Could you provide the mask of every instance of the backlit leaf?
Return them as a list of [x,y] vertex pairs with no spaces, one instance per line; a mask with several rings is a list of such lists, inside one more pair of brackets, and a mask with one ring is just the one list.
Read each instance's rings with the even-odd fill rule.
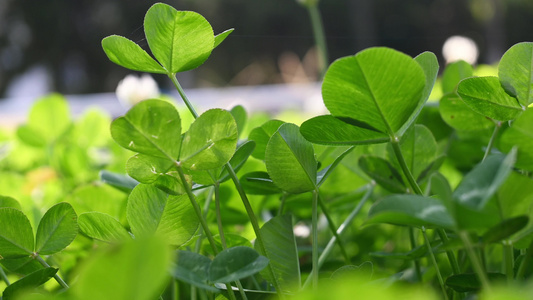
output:
[[166,74],[168,72],[160,65],[145,51],[138,45],[132,41],[122,36],[113,35],[107,37],[102,40],[102,46],[108,58],[113,62],[125,68],[136,71],[140,71],[154,73]]
[[42,255],[49,255],[60,251],[68,246],[74,239],[78,232],[77,214],[69,203],[63,202],[51,207],[42,218],[37,229],[35,251]]
[[19,257],[28,256],[33,253],[34,247],[34,241],[33,230],[29,221],[24,213],[14,208],[5,207],[0,209],[0,256],[3,258],[17,258]]
[[527,106],[533,102],[533,43],[529,42],[524,42],[516,44],[506,51],[500,61],[498,68],[498,76],[504,89],[511,95],[515,96],[523,106]]
[[87,212],[79,215],[78,224],[81,232],[91,238],[111,243],[131,239],[130,235],[122,225],[120,222],[107,214],[96,212]]

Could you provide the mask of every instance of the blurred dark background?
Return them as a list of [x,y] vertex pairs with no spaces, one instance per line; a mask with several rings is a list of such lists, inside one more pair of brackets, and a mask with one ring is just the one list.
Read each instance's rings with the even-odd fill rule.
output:
[[[100,46],[101,39],[112,34],[122,35],[137,42],[146,49],[142,25],[145,12],[155,2],[146,0],[0,0],[0,98],[16,96],[22,90],[47,90],[70,94],[113,92],[118,81],[131,72],[113,64],[106,57]],[[330,61],[356,52],[370,46],[389,46],[413,56],[428,50],[434,52],[442,62],[441,48],[445,40],[452,35],[463,35],[475,40],[480,50],[479,63],[492,63],[498,60],[506,49],[517,42],[533,40],[533,0],[322,0],[319,5],[327,37]],[[236,30],[212,55],[206,63],[196,70],[179,75],[185,87],[269,84],[302,80],[298,73],[307,81],[317,80],[312,48],[314,43],[309,16],[305,8],[293,0],[173,0],[164,2],[180,10],[193,10],[203,15],[213,26],[215,34],[232,27]],[[167,83],[165,76],[154,76],[164,87]]]

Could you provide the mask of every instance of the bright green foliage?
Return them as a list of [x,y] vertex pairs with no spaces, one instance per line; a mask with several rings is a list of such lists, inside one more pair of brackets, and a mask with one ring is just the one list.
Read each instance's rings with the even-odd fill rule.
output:
[[71,290],[70,299],[129,299],[150,300],[156,298],[162,293],[168,278],[166,269],[170,261],[170,253],[167,244],[157,239],[142,240],[132,241],[119,245],[114,245],[92,256],[83,266],[76,284]]
[[169,244],[179,246],[190,240],[198,228],[198,220],[190,203],[185,196],[170,196],[162,191],[151,185],[140,184],[134,188],[128,199],[127,215],[129,224],[132,232],[136,237],[144,237],[154,235],[161,235]]
[[158,63],[145,51],[138,45],[132,41],[122,36],[113,35],[107,37],[102,40],[102,46],[106,54],[111,61],[130,70],[165,74],[167,71]]
[[78,224],[81,232],[89,237],[94,239],[112,243],[115,242],[127,240],[131,238],[130,234],[124,228],[121,223],[109,215],[101,212],[87,212],[79,215]]
[[259,255],[254,249],[247,247],[239,246],[237,247],[229,248],[219,253],[213,260],[209,268],[209,280],[212,282],[216,282],[227,283],[247,277],[260,271],[266,267],[269,261],[266,257]]
[[247,118],[248,117],[246,112],[243,106],[239,105],[237,105],[230,110],[230,112],[234,118],[237,125],[239,138],[241,136],[244,128],[246,124]]
[[533,146],[533,133],[531,129],[533,126],[533,110],[529,109],[516,119],[512,124],[502,135],[500,140],[500,144],[502,151],[509,152],[513,147],[517,147],[517,157],[516,166],[533,172],[533,153],[531,150]]
[[18,201],[11,197],[4,196],[0,196],[0,208],[7,207],[15,208],[16,209],[20,210],[21,208],[21,207]]
[[453,93],[455,92],[460,81],[466,78],[473,76],[473,69],[471,65],[464,61],[460,60],[461,61],[454,62],[447,65],[442,75],[442,91],[444,94]]
[[317,163],[314,157],[314,152],[312,144],[306,140],[300,133],[297,125],[288,123],[282,125],[278,130],[271,138],[267,146],[265,153],[265,163],[269,174],[276,185],[283,190],[292,193],[300,193],[310,191],[316,188],[317,170]]
[[34,246],[34,241],[33,230],[27,217],[19,210],[9,207],[0,208],[0,256],[3,258],[14,258],[28,256],[33,252]]
[[34,272],[13,283],[5,289],[2,295],[2,299],[6,300],[15,299],[18,297],[15,297],[23,292],[27,292],[45,283],[57,273],[59,269],[51,268],[44,268]]
[[56,140],[65,132],[70,125],[70,119],[69,108],[64,98],[58,94],[52,94],[38,100],[30,110],[28,118],[28,123],[19,127],[17,130],[17,134],[21,140],[32,146],[43,147]]
[[451,93],[443,96],[440,101],[440,109],[439,109],[442,119],[450,126],[459,131],[478,131],[488,129],[494,127],[494,122],[483,115],[469,108],[461,98],[456,93]]
[[233,30],[227,30],[215,37],[211,26],[205,18],[195,12],[185,11],[179,11],[168,5],[161,3],[156,3],[147,11],[144,21],[144,30],[149,47],[157,61],[132,41],[120,36],[113,35],[102,40],[102,46],[106,54],[111,61],[126,68],[137,71],[166,74],[168,75],[193,69],[204,63],[210,55],[212,50],[220,44]]
[[270,138],[279,128],[285,122],[278,120],[270,120],[258,127],[253,129],[250,133],[248,138],[256,143],[255,149],[252,155],[253,157],[261,160],[265,160],[265,153],[268,142]]
[[185,168],[193,170],[205,170],[214,169],[222,166],[230,160],[235,151],[238,138],[238,134],[237,125],[232,115],[227,111],[220,109],[212,109],[207,111],[197,118],[184,136],[180,160]]
[[523,42],[512,46],[502,57],[498,67],[498,76],[504,89],[511,95],[517,98],[521,105],[525,107],[532,103],[533,103],[533,57],[533,43],[529,42]]
[[408,56],[399,52],[386,48],[371,48],[360,52],[354,56],[342,58],[334,62],[329,68],[325,76],[322,91],[325,105],[332,115],[356,126],[375,131],[388,134],[392,136],[403,126],[418,105],[422,97],[426,81],[424,72],[418,63]]
[[111,126],[111,133],[114,140],[123,147],[130,150],[144,154],[174,160],[178,157],[181,143],[181,139],[176,137],[181,136],[181,121],[178,113],[171,103],[159,100],[147,100],[139,103],[130,109],[125,116],[115,119]]
[[[272,265],[276,279],[272,278],[269,273],[264,270],[260,273],[269,281],[272,282],[277,279],[279,282],[284,292],[293,292],[300,287],[301,278],[297,247],[292,224],[292,215],[286,215],[276,216],[263,225],[261,232],[265,242],[264,246],[269,256],[267,257],[276,258],[269,263]],[[259,253],[266,256],[261,250],[261,242],[256,241],[255,248]]]
[[501,121],[511,120],[517,117],[523,110],[516,98],[511,96],[502,88],[498,77],[474,77],[462,80],[458,87],[457,92],[465,102],[467,106],[476,112],[490,118]]
[[162,190],[170,194],[176,195],[184,193],[183,184],[176,171],[174,171],[175,162],[167,159],[140,154],[136,154],[127,161],[126,168],[128,174],[140,183],[153,184]]
[[64,202],[53,206],[46,213],[41,220],[37,229],[36,237],[35,252],[36,252],[42,255],[52,254],[60,251],[69,245],[77,235],[78,229],[77,217],[76,213],[70,204]]

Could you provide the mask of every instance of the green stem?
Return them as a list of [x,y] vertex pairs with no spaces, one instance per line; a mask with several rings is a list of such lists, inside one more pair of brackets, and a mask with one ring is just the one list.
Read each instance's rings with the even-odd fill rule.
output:
[[[419,282],[422,282],[422,275],[420,263],[420,261],[418,258],[414,260],[415,270],[417,277]],[[415,249],[417,246],[417,245],[414,234],[414,228],[412,227],[410,227],[408,228],[409,232],[410,243],[411,249]]]
[[[69,287],[65,281],[56,273],[53,277],[65,290],[68,289],[69,289]],[[43,260],[41,256],[36,253],[33,253],[35,254],[31,256],[35,259],[42,265],[46,268],[50,268],[50,265],[47,264],[46,261]]]
[[[227,163],[226,168],[240,196],[253,228],[256,238],[259,242],[260,248],[260,252],[266,254],[265,256],[269,259],[265,246],[264,240],[261,233],[259,224],[252,207],[242,186],[231,164]],[[276,275],[275,274],[272,267],[272,264],[268,264],[267,271],[273,280],[272,284],[273,284],[280,299],[284,300],[285,296],[282,291],[281,286]]]
[[313,289],[318,289],[318,257],[319,259],[318,250],[318,227],[317,229],[318,223],[318,190],[315,189],[313,192],[312,209],[312,273],[311,273]]
[[287,193],[284,192],[281,197],[280,201],[280,205],[278,211],[278,215],[282,215],[286,200],[287,196],[288,196]]
[[533,248],[533,241],[527,249],[526,253],[524,253],[524,257],[522,260],[517,272],[516,278],[518,279],[522,279],[524,276],[527,268],[529,264],[532,259],[533,255],[532,246]]
[[395,137],[391,139],[391,143],[393,150],[402,170],[408,181],[414,192],[419,195],[423,195],[423,193],[407,165],[401,150],[399,143],[399,138]]
[[339,235],[338,236],[337,230],[333,221],[333,220],[330,215],[326,206],[322,200],[322,196],[321,198],[319,193],[318,196],[318,203],[322,212],[325,216],[327,220],[328,224],[328,226],[335,237],[338,245],[347,264],[351,264],[350,258]]
[[[461,273],[459,265],[453,251],[449,250],[446,250],[447,257],[450,262],[452,268],[453,274],[457,275]],[[440,228],[441,229],[436,229],[437,233],[443,244],[446,244],[449,240],[447,235],[444,229]]]
[[317,4],[307,6],[311,21],[315,42],[318,49],[319,63],[320,73],[322,77],[326,70],[328,63],[328,53],[323,24],[321,16],[318,7],[318,1]]
[[482,161],[483,161],[487,158],[490,153],[492,149],[497,136],[501,127],[501,122],[497,122],[494,129],[493,133],[490,139],[485,152]]
[[[374,184],[369,184],[367,187],[367,191],[358,204],[350,213],[343,223],[339,227],[337,230],[339,236],[346,230],[361,210],[364,205],[370,197],[372,195]],[[324,263],[334,247],[337,238],[334,235],[329,241],[322,253],[320,255],[318,259],[317,269],[319,270]],[[311,282],[311,276],[308,276],[303,286],[305,289]]]
[[170,78],[177,90],[184,102],[187,107],[195,119],[198,118],[198,115],[194,108],[188,99],[183,89],[179,83],[176,77],[176,74],[168,74],[169,79]]
[[465,246],[467,254],[469,257],[474,270],[478,277],[482,285],[483,289],[488,293],[490,293],[491,289],[489,281],[479,258],[476,254],[473,247],[472,243],[468,234],[468,232],[464,231],[459,231],[459,235]]
[[181,181],[181,182],[185,183],[183,185],[193,208],[200,222],[202,228],[208,240],[213,251],[214,255],[219,254],[213,237],[209,229],[208,225],[196,200],[196,198],[191,189],[188,185],[186,180],[185,175],[180,162],[176,161],[175,164],[177,170]]
[[430,256],[431,261],[436,271],[437,277],[443,293],[445,299],[449,299],[448,298],[443,278],[441,273],[432,248],[429,240],[427,236],[425,227],[423,225],[421,229],[423,235],[428,252]]
[[507,275],[507,279],[509,283],[513,281],[514,277],[514,262],[513,247],[511,242],[509,241],[503,241],[503,248],[504,262],[504,266],[505,274]]
[[[257,240],[260,241],[262,254],[263,253],[267,254],[263,241],[264,241],[261,234],[259,224],[248,199],[231,164],[228,161],[226,168],[236,187],[244,205],[256,236]],[[172,81],[185,104],[195,119],[199,117],[190,102],[174,74],[169,74],[169,77]],[[270,263],[267,268],[270,276],[274,280],[273,284],[278,294],[280,299],[284,300],[285,296],[282,292],[280,285]],[[186,187],[187,194],[194,196],[188,187]],[[203,220],[202,227],[207,227],[206,221],[202,218],[200,219]],[[182,173],[179,177],[183,180],[184,176],[181,178]],[[177,167],[181,170],[181,165]],[[190,200],[196,203],[196,201]]]
[[0,266],[0,276],[2,279],[6,284],[8,287],[10,284],[10,282],[3,268],[3,267]]

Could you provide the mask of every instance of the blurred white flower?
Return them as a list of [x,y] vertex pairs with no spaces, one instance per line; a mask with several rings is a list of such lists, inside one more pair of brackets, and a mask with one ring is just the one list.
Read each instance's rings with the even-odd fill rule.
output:
[[311,228],[308,226],[302,223],[299,223],[294,226],[293,231],[295,236],[301,238],[308,238],[311,233]]
[[157,84],[155,80],[148,74],[144,74],[140,77],[132,74],[128,75],[122,80],[119,83],[116,90],[116,95],[122,105],[128,108],[143,100],[152,98],[156,98],[160,96],[160,92]]
[[479,53],[478,48],[476,44],[472,39],[462,36],[450,36],[445,42],[442,49],[443,55],[447,63],[449,63],[460,60],[463,60],[472,65],[474,65],[477,61]]

